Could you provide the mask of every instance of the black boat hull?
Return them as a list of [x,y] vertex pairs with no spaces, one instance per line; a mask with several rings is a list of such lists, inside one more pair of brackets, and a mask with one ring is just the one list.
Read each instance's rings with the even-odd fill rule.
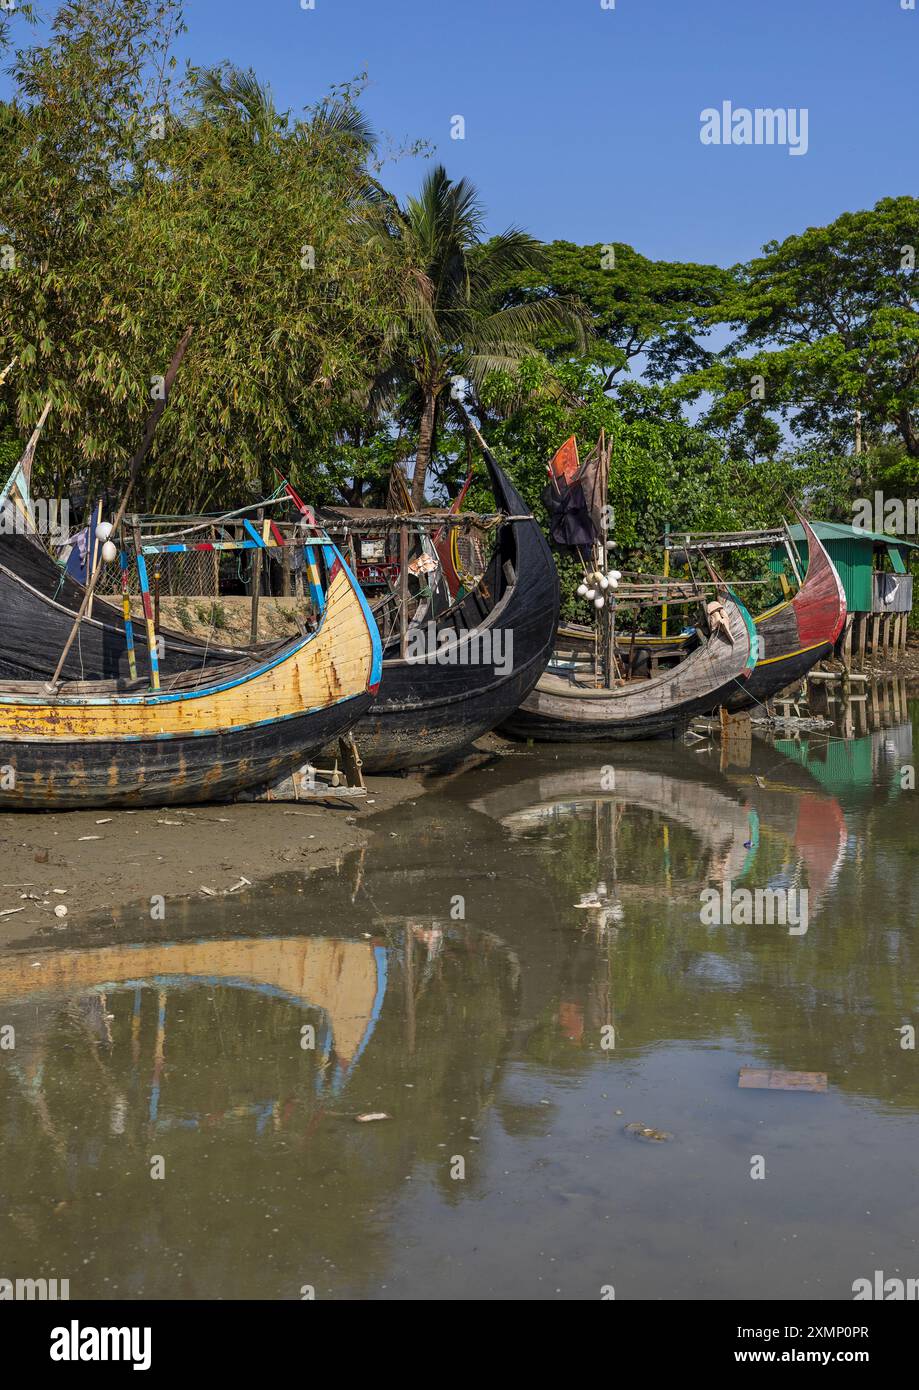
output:
[[[0,544],[0,680],[47,680],[54,671],[86,592],[83,587],[67,576],[38,544],[23,536],[5,536]],[[94,599],[92,618],[83,618],[78,636],[67,656],[62,673],[63,680],[128,679],[130,675],[122,614],[99,598]],[[159,667],[163,677],[192,668],[219,663],[239,654],[225,647],[207,644],[170,632],[160,632]],[[149,674],[149,658],[144,623],[135,621],[133,626],[138,675]]]
[[847,610],[844,590],[837,572],[825,548],[808,522],[800,518],[808,549],[808,563],[804,581],[793,598],[754,620],[760,643],[759,659],[745,690],[735,692],[726,707],[732,712],[755,708],[795,681],[800,681],[817,662],[831,655],[844,624]]
[[[456,758],[472,741],[501,724],[533,689],[550,659],[558,621],[559,589],[554,559],[538,524],[528,515],[529,508],[491,457],[487,459],[498,504],[508,516],[526,516],[524,521],[505,522],[499,530],[495,552],[481,585],[436,624],[438,632],[453,636],[439,661],[412,661],[396,656],[384,657],[381,690],[370,713],[353,730],[364,766],[370,772],[390,772]],[[470,646],[475,633],[499,659],[491,664],[465,664],[453,659]],[[489,610],[482,595],[503,595]]]
[[785,688],[801,680],[819,661],[829,658],[833,653],[835,644],[827,642],[805,651],[778,657],[766,663],[759,662],[752,673],[744,691],[734,690],[724,707],[733,713],[745,710],[751,710],[765,703]]
[[[424,667],[425,676],[419,677],[419,668],[400,661],[385,662],[381,695],[369,713],[360,720],[353,731],[364,766],[370,772],[382,773],[401,770],[422,764],[444,762],[462,752],[470,743],[498,726],[530,692],[545,668],[547,657],[539,649],[528,665],[505,680],[474,692],[461,682],[439,680],[437,668]],[[422,700],[418,699],[420,681],[424,682]]]
[[657,715],[646,715],[634,720],[627,719],[614,723],[601,719],[574,723],[561,719],[553,719],[525,709],[518,709],[502,724],[501,731],[516,739],[563,743],[627,742],[640,740],[679,737],[693,718],[711,713],[712,709],[724,704],[736,688],[735,680],[731,680],[718,689],[697,700],[683,702],[680,706]]
[[30,740],[26,757],[16,741],[0,740],[0,767],[13,769],[15,781],[0,797],[0,810],[61,811],[103,806],[133,808],[225,801],[244,790],[273,784],[316,756],[322,748],[345,732],[369,707],[374,697],[369,691],[302,715],[240,731],[157,739],[97,740],[92,743]]

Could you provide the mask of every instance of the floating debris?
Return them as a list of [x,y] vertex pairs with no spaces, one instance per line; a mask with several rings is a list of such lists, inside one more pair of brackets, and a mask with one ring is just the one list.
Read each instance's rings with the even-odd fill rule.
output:
[[783,1090],[790,1091],[823,1092],[827,1090],[828,1082],[827,1073],[814,1072],[773,1070],[742,1067],[739,1073],[738,1086],[742,1088]]
[[625,1124],[624,1131],[634,1137],[647,1142],[662,1142],[669,1141],[674,1138],[673,1134],[663,1131],[635,1122]]
[[392,1117],[384,1112],[370,1112],[356,1116],[356,1121],[360,1123],[365,1123],[390,1119]]
[[203,885],[199,885],[199,890],[203,893],[209,896],[226,896],[236,892],[247,886],[251,886],[251,881],[244,876],[241,876],[238,882],[223,890],[216,889]]

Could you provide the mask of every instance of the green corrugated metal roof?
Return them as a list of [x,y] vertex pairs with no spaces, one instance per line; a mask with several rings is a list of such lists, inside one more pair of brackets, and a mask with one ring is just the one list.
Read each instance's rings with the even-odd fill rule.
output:
[[[893,534],[872,532],[866,529],[843,523],[816,521],[810,521],[812,528],[822,541],[831,540],[868,541],[884,543],[889,546],[914,548],[919,549],[918,543]],[[794,541],[803,540],[804,530],[798,523],[789,528]]]
[[[843,586],[849,611],[853,613],[871,613],[874,606],[873,580],[874,550],[877,544],[885,545],[895,572],[905,573],[907,568],[903,560],[910,549],[919,549],[916,543],[897,536],[873,532],[844,523],[812,521],[811,526],[826,547]],[[789,528],[806,572],[807,547],[802,526],[796,525]],[[784,545],[774,545],[770,557],[770,568],[775,572],[782,572],[785,562]]]

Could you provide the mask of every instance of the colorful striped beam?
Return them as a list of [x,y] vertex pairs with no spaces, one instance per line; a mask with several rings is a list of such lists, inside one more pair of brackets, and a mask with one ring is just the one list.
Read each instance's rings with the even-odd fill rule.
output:
[[146,564],[143,555],[137,555],[137,567],[141,590],[148,643],[152,688],[157,691],[161,688],[158,664],[157,644]]
[[321,582],[319,570],[313,547],[310,543],[304,547],[307,573],[312,601],[316,607],[318,613],[322,614],[325,604],[325,596]]
[[[174,554],[207,551],[223,551],[246,550],[269,548],[283,548],[282,543],[273,541],[263,542],[256,532],[255,540],[202,542],[193,544],[175,543],[160,545],[149,543],[142,544],[140,552],[144,555]],[[335,542],[329,538],[318,538],[310,538],[309,546],[334,548]],[[287,543],[292,549],[303,543],[299,540]]]
[[242,523],[244,528],[251,538],[254,543],[254,547],[258,549],[262,549],[266,547],[266,543],[264,539],[249,520],[244,518]]
[[126,553],[122,551],[119,556],[121,572],[122,598],[122,606],[126,645],[129,667],[129,675],[132,680],[137,680],[137,669],[128,583],[128,559]]

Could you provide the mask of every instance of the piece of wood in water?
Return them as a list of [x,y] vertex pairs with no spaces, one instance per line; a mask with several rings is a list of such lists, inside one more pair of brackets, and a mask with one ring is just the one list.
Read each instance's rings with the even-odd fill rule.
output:
[[738,1087],[744,1088],[815,1092],[826,1092],[828,1083],[827,1073],[815,1072],[791,1071],[742,1067],[739,1073]]

